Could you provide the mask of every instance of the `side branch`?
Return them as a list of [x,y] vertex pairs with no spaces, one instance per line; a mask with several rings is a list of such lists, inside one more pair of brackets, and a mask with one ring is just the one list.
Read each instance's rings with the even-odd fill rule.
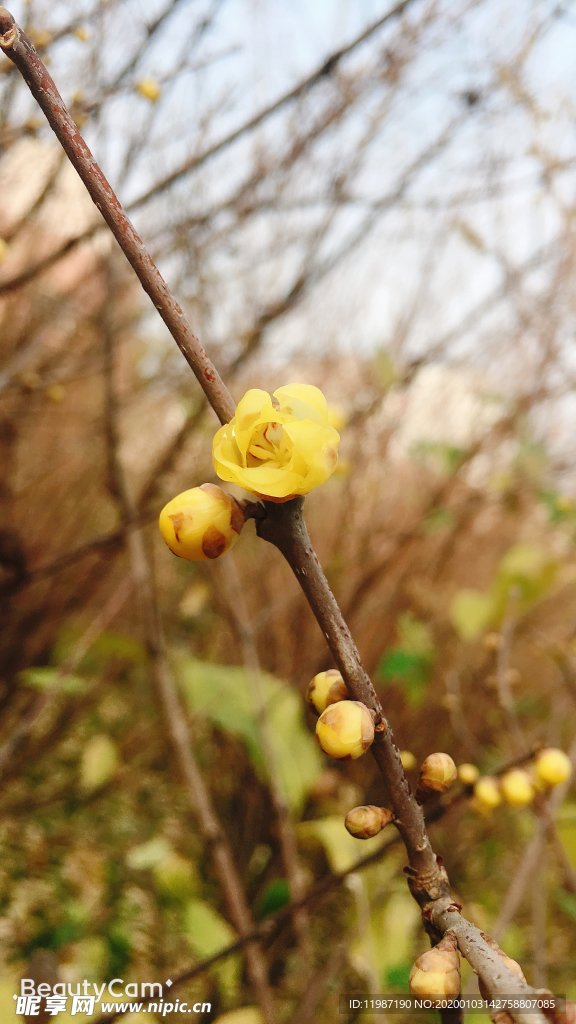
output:
[[194,373],[221,422],[227,422],[234,416],[234,404],[229,392],[212,362],[207,355],[151,257],[81,135],[52,79],[30,40],[4,7],[0,7],[0,47],[19,70],[95,204],[100,211],[118,243]]

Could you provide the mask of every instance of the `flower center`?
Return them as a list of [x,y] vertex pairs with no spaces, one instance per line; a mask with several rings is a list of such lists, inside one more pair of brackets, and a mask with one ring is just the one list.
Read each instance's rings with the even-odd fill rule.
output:
[[282,468],[290,459],[292,444],[284,432],[282,425],[277,422],[272,422],[265,425],[259,426],[253,433],[247,454],[247,467],[252,468],[265,464],[268,468]]

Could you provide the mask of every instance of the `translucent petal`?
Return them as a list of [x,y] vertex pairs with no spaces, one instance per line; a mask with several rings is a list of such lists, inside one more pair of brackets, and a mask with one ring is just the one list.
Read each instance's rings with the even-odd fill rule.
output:
[[280,411],[290,413],[298,419],[309,419],[321,425],[326,424],[328,413],[326,399],[320,390],[312,385],[298,384],[291,384],[275,390],[274,395],[278,400],[280,405]]

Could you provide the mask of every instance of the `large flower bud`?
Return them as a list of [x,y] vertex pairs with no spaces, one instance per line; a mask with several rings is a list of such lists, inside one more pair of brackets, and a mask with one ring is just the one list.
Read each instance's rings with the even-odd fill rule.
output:
[[341,673],[335,669],[329,669],[314,676],[306,689],[305,698],[319,716],[329,705],[348,699],[350,695]]
[[[485,941],[500,957],[506,967],[522,981],[526,981],[522,969],[518,963],[509,957],[505,953],[494,939],[482,932],[482,936]],[[480,977],[478,979],[478,985],[480,993],[484,999],[489,999],[490,995],[489,991]]]
[[348,832],[357,839],[367,839],[372,838],[379,834],[386,825],[395,820],[395,814],[386,808],[378,807],[374,805],[363,805],[353,809],[346,815],[345,826]]
[[431,1000],[436,1003],[455,998],[459,995],[461,986],[460,971],[460,963],[455,934],[447,932],[443,939],[433,948],[421,955],[415,963],[410,973],[409,980],[410,991],[413,995]]
[[518,807],[525,806],[534,800],[535,791],[530,777],[526,771],[522,769],[514,769],[507,772],[503,777],[501,783],[501,788],[505,801],[511,806]]
[[490,811],[501,803],[502,799],[498,782],[493,777],[488,776],[480,778],[475,784],[474,789],[474,796],[480,807]]
[[216,485],[208,483],[183,492],[168,502],[159,515],[159,528],[164,540],[174,554],[191,561],[213,560],[228,551],[236,542],[244,524],[244,516],[237,501]]
[[442,793],[450,787],[457,777],[457,771],[455,763],[448,754],[440,752],[429,755],[423,763],[420,769],[416,796],[420,803],[432,792]]
[[548,748],[539,752],[535,764],[535,768],[538,778],[543,782],[550,786],[556,786],[561,784],[569,778],[572,772],[572,765],[570,759],[564,751],[556,748]]
[[365,705],[356,701],[344,700],[327,707],[318,720],[316,727],[316,734],[321,747],[332,758],[346,758],[355,759],[361,756],[370,746],[374,739],[374,726],[372,717]]

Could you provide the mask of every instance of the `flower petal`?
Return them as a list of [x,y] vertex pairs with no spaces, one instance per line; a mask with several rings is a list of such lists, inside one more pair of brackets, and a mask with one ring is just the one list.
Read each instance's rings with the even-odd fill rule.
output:
[[312,385],[298,384],[291,384],[275,390],[274,395],[279,400],[280,411],[288,413],[298,419],[308,419],[323,425],[327,423],[328,413],[326,399],[320,390]]

